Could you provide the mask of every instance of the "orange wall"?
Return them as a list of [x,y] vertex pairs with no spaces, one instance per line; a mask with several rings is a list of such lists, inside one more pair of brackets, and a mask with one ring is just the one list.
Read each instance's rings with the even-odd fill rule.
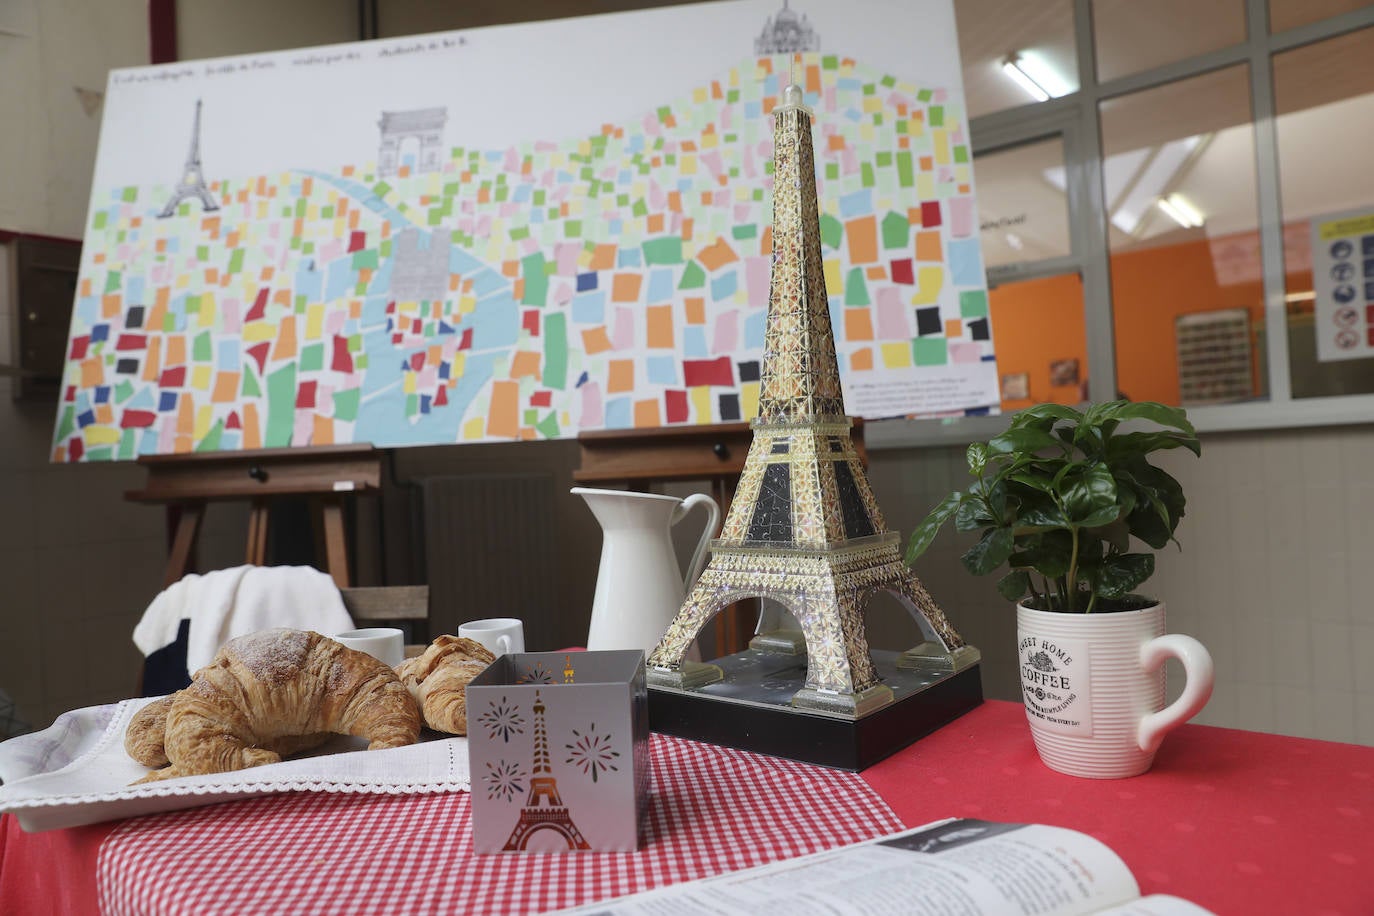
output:
[[[1188,313],[1243,307],[1251,312],[1252,329],[1263,325],[1263,289],[1256,265],[1242,281],[1219,283],[1211,241],[1200,239],[1122,253],[1110,258],[1114,311],[1118,389],[1133,399],[1175,404],[1180,400],[1174,320]],[[1002,400],[1003,410],[1013,410],[1041,402],[1075,403],[1081,399],[1078,387],[1049,386],[1050,361],[1077,357],[1080,361],[1080,380],[1086,382],[1087,368],[1081,281],[1074,275],[1000,285],[989,294],[999,374],[1030,373],[1030,400]],[[1310,270],[1288,275],[1289,290],[1311,290]],[[1228,242],[1253,246],[1258,265],[1258,238],[1254,232],[1227,238]],[[1259,386],[1259,358],[1255,354],[1256,382]]]
[[990,290],[989,305],[999,375],[1027,372],[1029,379],[1029,399],[1002,399],[1002,411],[1010,411],[1045,402],[1073,404],[1082,400],[1079,385],[1050,386],[1050,362],[1063,359],[1079,359],[1079,382],[1085,381],[1088,373],[1082,285],[1077,273],[1003,285]]

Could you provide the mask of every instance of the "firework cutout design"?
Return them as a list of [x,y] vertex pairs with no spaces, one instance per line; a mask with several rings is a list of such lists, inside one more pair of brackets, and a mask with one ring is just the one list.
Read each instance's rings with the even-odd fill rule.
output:
[[580,768],[584,775],[590,775],[593,782],[597,782],[599,773],[604,770],[619,771],[613,761],[620,756],[619,752],[612,749],[612,736],[608,734],[597,734],[594,722],[585,735],[573,728],[574,742],[564,745],[570,755],[564,762]]
[[501,799],[508,802],[525,792],[527,776],[517,764],[503,760],[495,765],[487,761],[486,766],[488,771],[483,778],[487,788],[487,797],[492,800]]
[[487,711],[478,716],[479,723],[487,729],[489,741],[499,737],[504,742],[508,743],[513,734],[523,734],[525,721],[516,706],[508,703],[507,697],[503,696],[500,700],[491,704]]
[[532,669],[520,675],[517,679],[516,683],[523,684],[550,684],[554,683],[554,672],[546,667],[540,662],[535,664]]

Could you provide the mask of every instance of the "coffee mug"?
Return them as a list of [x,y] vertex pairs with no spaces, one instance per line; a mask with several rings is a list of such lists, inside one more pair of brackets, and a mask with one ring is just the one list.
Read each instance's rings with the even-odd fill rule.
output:
[[521,653],[525,651],[522,621],[514,618],[492,618],[472,621],[459,625],[458,636],[476,641],[497,656],[509,653]]
[[[1018,654],[1024,703],[1036,747],[1044,763],[1052,769],[1071,775],[1099,778],[1121,778],[1147,772],[1165,735],[1200,711],[1212,695],[1215,666],[1206,648],[1193,637],[1165,633],[1165,607],[1161,603],[1138,611],[1074,613],[1040,611],[1017,604]],[[1171,656],[1181,661],[1187,681],[1180,697],[1166,708],[1164,662]]]
[[334,636],[334,640],[349,648],[369,654],[393,668],[401,664],[404,659],[404,633],[400,628],[376,627],[350,630],[342,632]]

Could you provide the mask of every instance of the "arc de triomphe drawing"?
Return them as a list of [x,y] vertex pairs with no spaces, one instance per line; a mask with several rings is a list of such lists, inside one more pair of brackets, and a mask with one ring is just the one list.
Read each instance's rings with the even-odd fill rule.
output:
[[443,140],[443,129],[447,119],[446,108],[439,107],[404,111],[383,111],[378,123],[381,133],[378,163],[379,178],[397,174],[400,163],[400,148],[405,139],[413,137],[419,141],[419,155],[416,170],[420,172],[437,171],[441,165],[440,157]]

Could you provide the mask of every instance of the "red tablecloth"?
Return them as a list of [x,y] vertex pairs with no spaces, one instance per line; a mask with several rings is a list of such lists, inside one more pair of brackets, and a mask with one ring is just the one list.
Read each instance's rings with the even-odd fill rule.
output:
[[[69,901],[73,912],[146,913],[206,914],[407,913],[512,914],[542,912],[814,852],[892,832],[901,826],[887,805],[855,775],[654,734],[652,741],[653,790],[643,847],[638,853],[614,853],[475,855],[472,846],[469,795],[464,792],[405,796],[311,793],[279,795],[126,820],[104,834],[59,851],[60,879],[90,885],[90,878],[68,867],[82,858],[95,876],[96,894],[84,889]],[[52,885],[35,885],[48,877],[11,873],[10,846],[25,856],[31,840],[67,832],[25,836],[8,828],[0,873],[3,913],[53,912]]]
[[1150,773],[1124,780],[1089,780],[1056,773],[1039,762],[1021,704],[991,701],[899,754],[864,771],[862,776],[910,826],[951,815],[997,821],[1052,824],[1086,832],[1112,847],[1134,871],[1143,894],[1170,892],[1221,914],[1374,914],[1374,748],[1186,724],[1166,738]]
[[635,855],[590,854],[469,857],[465,795],[395,797],[298,795],[252,800],[71,830],[24,835],[9,815],[0,820],[0,912],[97,912],[97,898],[108,912],[150,906],[210,912],[216,900],[230,912],[305,912],[313,900],[323,911],[346,912],[327,892],[345,877],[354,910],[395,911],[396,887],[424,888],[422,907],[447,912],[518,912],[520,900],[534,908],[599,899],[637,888],[728,870],[853,840],[949,816],[1054,824],[1085,831],[1112,846],[1135,872],[1144,893],[1176,893],[1221,914],[1374,914],[1374,749],[1189,725],[1169,736],[1151,772],[1129,780],[1093,781],[1055,774],[1038,762],[1020,705],[991,701],[858,777],[655,736],[658,799],[649,847]]

